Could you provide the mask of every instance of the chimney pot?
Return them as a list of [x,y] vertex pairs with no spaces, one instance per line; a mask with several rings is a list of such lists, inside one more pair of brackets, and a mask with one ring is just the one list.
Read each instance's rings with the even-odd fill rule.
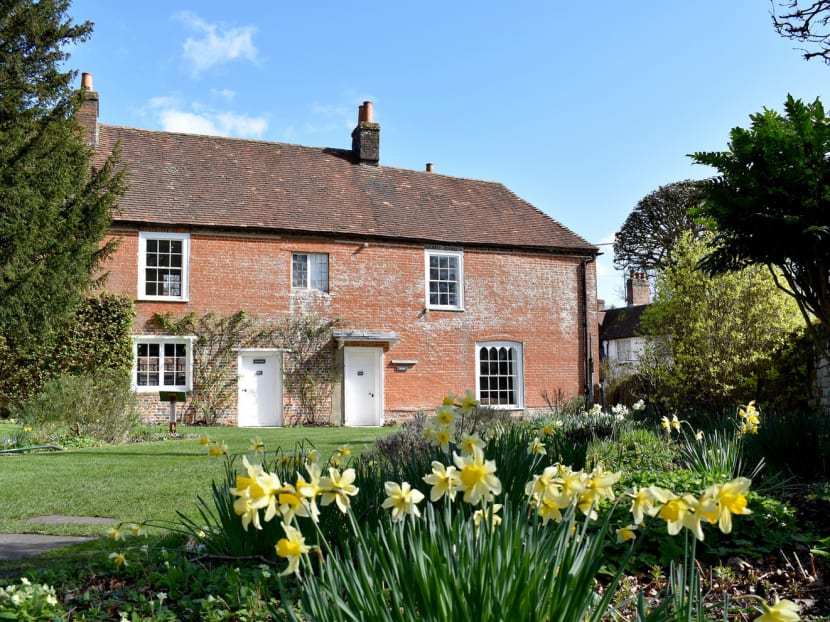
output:
[[371,101],[365,101],[362,107],[364,111],[364,121],[368,123],[373,123],[373,105]]
[[432,173],[433,171],[433,163],[426,163],[426,172],[428,172]]
[[93,74],[85,72],[82,75],[81,88],[87,91],[93,91]]

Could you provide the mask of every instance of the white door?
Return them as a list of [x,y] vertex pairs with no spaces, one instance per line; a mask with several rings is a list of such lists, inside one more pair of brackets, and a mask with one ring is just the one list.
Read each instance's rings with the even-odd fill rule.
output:
[[382,424],[383,406],[383,389],[382,366],[383,349],[371,347],[346,347],[344,353],[344,421],[346,426],[378,426]]
[[276,427],[283,425],[282,400],[282,381],[281,358],[276,352],[244,351],[239,353],[238,364],[239,377],[238,384],[238,427]]

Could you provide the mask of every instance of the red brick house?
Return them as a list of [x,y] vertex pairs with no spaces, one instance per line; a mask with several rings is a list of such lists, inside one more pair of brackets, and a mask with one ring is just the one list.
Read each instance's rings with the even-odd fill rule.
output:
[[[598,359],[595,263],[598,249],[498,183],[450,177],[431,172],[386,167],[379,163],[379,125],[373,122],[370,102],[361,107],[351,149],[316,148],[269,142],[134,129],[98,123],[98,96],[85,73],[86,105],[78,116],[102,157],[120,143],[129,186],[112,229],[123,241],[109,263],[107,287],[136,299],[134,387],[145,397],[149,412],[166,413],[158,404],[159,390],[191,391],[190,340],[160,333],[152,318],[156,312],[231,314],[241,309],[265,319],[305,313],[341,320],[327,349],[339,373],[328,407],[332,424],[378,425],[424,410],[431,411],[449,391],[474,390],[482,403],[522,413],[546,406],[543,392],[572,396],[591,391],[597,379],[593,361]],[[242,425],[283,425],[285,405],[292,400],[281,384],[284,351],[269,348],[238,352],[239,407],[225,421]]]

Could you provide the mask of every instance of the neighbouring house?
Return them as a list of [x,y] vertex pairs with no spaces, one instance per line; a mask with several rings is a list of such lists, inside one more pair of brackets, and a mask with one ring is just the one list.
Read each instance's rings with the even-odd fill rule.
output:
[[[482,404],[524,415],[545,407],[543,392],[561,391],[566,396],[590,394],[597,380],[594,362],[598,357],[595,257],[598,249],[498,183],[444,176],[431,169],[416,172],[380,164],[380,126],[374,122],[371,102],[361,105],[350,149],[314,148],[289,144],[118,127],[98,122],[99,95],[93,89],[90,73],[81,79],[87,100],[78,117],[102,158],[119,144],[129,186],[111,230],[121,244],[108,263],[107,288],[135,299],[133,382],[149,420],[167,418],[167,405],[159,401],[160,391],[184,392],[188,399],[175,407],[186,417],[194,384],[192,338],[162,332],[155,314],[232,314],[240,310],[267,321],[303,314],[339,320],[320,354],[335,373],[324,415],[325,422],[349,425],[381,425],[434,409],[446,394],[473,390]],[[234,363],[239,393],[222,423],[251,426],[279,426],[295,421],[291,411],[298,398],[283,381],[283,368],[292,348],[241,348]]]
[[645,340],[639,333],[640,320],[644,311],[650,303],[650,286],[645,272],[631,271],[626,281],[626,307],[601,310],[601,324],[599,329],[600,349],[601,357],[610,365],[630,369],[638,360],[643,351]]

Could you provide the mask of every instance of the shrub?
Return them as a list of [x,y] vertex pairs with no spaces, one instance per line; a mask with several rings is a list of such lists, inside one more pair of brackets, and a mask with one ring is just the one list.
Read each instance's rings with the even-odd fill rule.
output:
[[63,437],[91,437],[107,443],[116,443],[126,441],[132,428],[138,424],[140,419],[135,396],[130,386],[129,377],[121,371],[104,371],[96,375],[64,375],[48,382],[39,394],[25,401],[19,409],[19,417],[22,423],[31,428],[34,436],[43,440],[54,440]]

